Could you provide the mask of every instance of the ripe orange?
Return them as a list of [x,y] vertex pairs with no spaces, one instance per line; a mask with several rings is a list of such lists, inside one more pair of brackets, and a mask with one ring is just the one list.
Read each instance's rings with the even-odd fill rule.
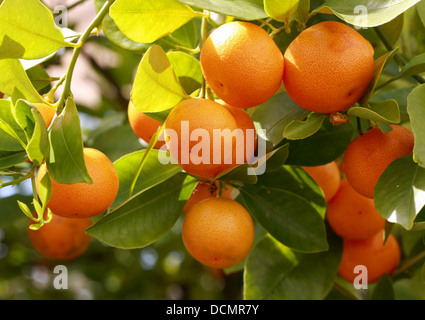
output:
[[[190,174],[196,175],[197,172],[207,171],[221,166],[229,155],[228,145],[227,141],[233,142],[233,137],[232,133],[237,127],[237,123],[232,114],[227,108],[220,104],[211,100],[203,99],[193,98],[184,100],[175,106],[169,114],[165,123],[164,132],[165,140],[172,156],[179,164],[182,168]],[[214,140],[220,143],[214,145]],[[218,133],[223,132],[221,137]]]
[[411,131],[403,127],[396,125],[392,125],[393,130],[385,134],[376,126],[365,133],[355,138],[348,146],[345,152],[343,163],[345,175],[348,181],[356,191],[365,196],[370,198],[374,198],[374,188],[380,176],[391,162],[402,156],[412,153],[414,144],[414,137]]
[[[203,200],[213,197],[217,197],[219,185],[218,181],[211,183],[205,180],[201,180],[197,185],[193,191],[191,195],[187,201],[183,209],[183,212],[186,213],[191,209],[193,205]],[[223,189],[221,194],[222,198],[232,199],[232,188],[226,185]]]
[[312,26],[304,30],[291,42],[284,54],[284,75],[283,79],[285,88],[289,96],[301,107],[311,111],[322,113],[330,113],[344,110],[352,105],[360,99],[366,91],[372,78],[374,65],[374,50],[371,44],[354,29],[340,22],[326,21]]
[[338,190],[341,180],[340,172],[338,167],[335,162],[331,162],[324,165],[317,166],[301,167],[312,177],[322,190],[324,194],[325,200],[327,203],[332,199]]
[[[113,202],[117,196],[119,185],[119,180],[118,175],[114,166],[107,156],[98,150],[90,148],[84,148],[84,157],[86,164],[87,170],[93,181],[92,184],[85,183],[65,184],[58,183],[52,179],[52,196],[47,206],[57,215],[69,218],[83,218],[95,216],[105,211]],[[37,176],[37,187],[41,180],[46,173],[46,163],[40,166]]]
[[367,269],[367,273],[368,283],[373,283],[380,279],[383,274],[391,274],[397,267],[400,261],[401,256],[399,243],[394,236],[390,234],[384,247],[383,231],[380,231],[371,237],[363,240],[351,240],[345,239],[343,242],[343,250],[342,257],[338,272],[346,281],[353,282],[358,275],[354,273],[354,268],[359,265],[364,265]]
[[28,229],[28,236],[35,250],[42,256],[48,259],[67,261],[74,259],[83,254],[88,248],[90,244],[91,238],[85,231],[92,224],[90,218],[73,219],[61,217],[53,214],[52,220],[37,230]]
[[235,21],[222,25],[212,32],[203,45],[200,56],[200,62],[205,79],[211,88],[218,97],[233,107],[249,108],[262,104],[274,95],[282,84],[283,70],[283,54],[265,30],[250,22]]
[[327,209],[327,219],[334,232],[344,239],[349,239],[356,240],[365,239],[370,237],[385,227],[385,219],[379,215],[374,206],[374,200],[363,196],[354,190],[347,181],[345,178],[341,182],[341,186],[336,194],[328,204]]
[[233,266],[243,261],[251,249],[254,239],[254,225],[251,216],[244,207],[234,200],[219,198],[209,198],[194,205],[186,215],[183,222],[182,235],[184,244],[189,253],[198,261],[207,266],[215,268],[224,268]]
[[[153,136],[161,126],[161,122],[154,119],[139,111],[132,102],[131,99],[128,105],[127,112],[129,123],[132,129],[136,135],[147,143],[151,140]],[[160,141],[158,140],[154,147],[155,148],[160,149],[165,143],[164,141]]]
[[33,103],[34,107],[39,111],[42,116],[44,121],[46,125],[46,127],[49,127],[55,115],[56,111],[56,109],[49,106],[43,103]]

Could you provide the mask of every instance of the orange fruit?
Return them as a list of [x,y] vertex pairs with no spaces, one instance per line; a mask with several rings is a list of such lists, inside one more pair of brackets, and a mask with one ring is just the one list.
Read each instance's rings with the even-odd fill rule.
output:
[[373,198],[375,186],[380,176],[391,162],[402,156],[412,153],[414,145],[414,137],[411,131],[403,127],[396,125],[391,125],[393,130],[387,133],[383,133],[378,127],[375,127],[351,141],[345,152],[343,163],[345,175],[348,181],[355,190],[366,197]]
[[283,81],[286,90],[291,99],[304,109],[321,113],[331,113],[345,110],[359,100],[366,91],[372,78],[374,65],[374,50],[371,44],[354,29],[342,23],[333,21],[325,21],[312,26],[301,32],[290,44],[284,54],[284,72]]
[[343,179],[337,193],[328,204],[327,209],[327,219],[334,232],[344,239],[349,239],[356,240],[365,239],[370,237],[385,227],[385,219],[379,215],[375,208],[374,200],[363,196],[353,189],[346,179]]
[[195,204],[186,215],[183,221],[182,236],[185,247],[192,257],[201,263],[207,266],[220,269],[233,266],[243,261],[251,249],[254,239],[254,225],[251,216],[244,207],[234,200],[219,198],[209,198]]
[[[208,171],[222,165],[231,152],[228,141],[233,142],[233,132],[237,127],[237,123],[232,114],[227,108],[220,104],[211,100],[203,99],[193,98],[184,100],[175,106],[169,114],[165,122],[164,133],[165,140],[171,155],[179,164],[182,168],[190,174],[196,175],[197,172]],[[220,137],[219,133],[223,133]]]
[[335,162],[331,162],[324,165],[304,167],[302,167],[313,179],[317,183],[324,193],[325,201],[328,202],[331,200],[338,190],[340,185],[341,179],[340,172],[338,166]]
[[[219,185],[218,181],[213,182],[215,183],[210,183],[202,179],[197,185],[193,191],[191,195],[187,201],[183,209],[183,212],[186,213],[191,209],[193,205],[205,199],[213,197],[217,197]],[[221,196],[223,198],[232,199],[232,187],[225,185],[225,187],[223,188]]]
[[[162,126],[161,122],[154,119],[148,116],[144,113],[139,111],[135,106],[131,100],[129,101],[127,112],[129,123],[132,129],[136,135],[147,143],[149,143],[153,136],[158,130]],[[166,142],[158,140],[154,147],[155,148],[160,149]]]
[[56,109],[49,106],[43,103],[33,103],[33,105],[40,113],[46,125],[46,127],[49,127],[55,115],[56,111]]
[[215,94],[221,99],[233,107],[249,108],[262,104],[274,95],[282,84],[283,70],[283,57],[282,53],[273,40],[264,29],[250,22],[234,21],[222,25],[213,31],[206,40],[201,50],[200,59],[201,66],[205,79]]
[[[117,196],[119,185],[119,180],[117,172],[113,164],[106,155],[98,150],[90,148],[84,148],[84,157],[86,164],[87,170],[93,181],[92,184],[85,183],[65,184],[58,183],[52,179],[52,194],[48,206],[55,214],[61,216],[69,218],[83,218],[95,216],[105,211],[113,202]],[[46,164],[42,164],[39,169],[37,176],[37,187],[41,180],[46,173]]]
[[354,273],[354,268],[359,265],[364,265],[367,269],[367,275],[368,283],[373,283],[379,280],[383,274],[391,274],[397,267],[400,261],[401,256],[399,243],[394,236],[390,234],[384,246],[383,231],[380,231],[369,238],[361,240],[343,240],[343,250],[342,257],[338,272],[340,276],[349,282],[353,282],[358,275],[359,274]]
[[35,250],[46,259],[68,261],[74,259],[82,255],[88,248],[92,237],[85,233],[85,230],[92,225],[91,220],[88,218],[74,219],[61,217],[53,214],[52,220],[37,230],[28,229],[28,236]]

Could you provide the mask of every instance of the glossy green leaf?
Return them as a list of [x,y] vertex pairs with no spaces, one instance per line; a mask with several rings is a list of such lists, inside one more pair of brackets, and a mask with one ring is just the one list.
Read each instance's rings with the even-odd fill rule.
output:
[[118,0],[110,7],[110,15],[120,30],[130,39],[139,43],[150,43],[171,33],[195,17],[199,15],[188,6],[176,0],[146,1],[142,0]]
[[305,26],[307,21],[309,17],[310,7],[310,0],[299,0],[299,4],[298,5],[295,13],[294,16],[295,19],[304,26]]
[[350,142],[354,133],[354,128],[348,123],[335,126],[326,120],[320,130],[313,135],[305,139],[299,140],[293,140],[289,141],[289,155],[286,164],[295,164],[305,166],[316,166],[325,164],[335,160],[342,155]]
[[[176,164],[162,164],[159,160],[159,153],[166,152],[160,150],[152,149],[147,157],[142,170],[136,182],[133,192],[135,194],[154,186],[182,171],[180,167]],[[141,160],[145,153],[145,149],[140,151],[135,152],[125,155],[113,163],[117,171],[119,178],[119,189],[118,194],[112,206],[112,209],[130,198],[130,191],[133,180]]]
[[290,20],[293,16],[298,8],[299,0],[288,0],[290,1],[282,0],[264,0],[264,8],[266,12],[269,16],[275,20],[288,24]]
[[398,48],[395,49],[383,55],[374,61],[373,77],[372,78],[368,88],[365,94],[360,98],[358,102],[361,104],[363,104],[367,103],[374,91],[384,67],[387,63],[394,55],[397,52]]
[[316,113],[311,113],[306,120],[294,120],[289,123],[286,127],[283,133],[284,138],[291,140],[295,140],[304,139],[312,135],[318,131],[321,127],[325,119],[329,117]]
[[21,64],[19,60],[15,59],[0,59],[0,70],[2,70],[2,75],[0,78],[0,91],[12,97],[14,94],[18,93],[26,100],[30,102],[44,102],[32,84]]
[[392,162],[386,169],[380,177],[375,187],[374,196],[375,206],[378,213],[390,222],[399,224],[408,230],[410,230],[417,215],[425,204],[425,169],[417,165],[413,160],[411,154],[399,158]]
[[[328,250],[328,245],[326,239],[326,233],[323,218],[318,210],[324,210],[324,200],[317,188],[308,176],[303,170],[294,168],[288,166],[284,166],[279,170],[259,176],[259,183],[253,186],[247,185],[240,189],[241,195],[250,212],[263,227],[277,240],[283,244],[297,251],[306,252],[318,252]],[[302,183],[302,181],[307,181],[307,183]]]
[[75,104],[72,99],[68,99],[62,113],[55,120],[51,126],[49,135],[50,149],[47,158],[47,169],[50,175],[57,183],[70,184],[81,182],[92,183],[92,179],[89,175],[85,164],[83,152],[83,141],[78,112]]
[[250,164],[246,163],[245,163],[226,170],[219,173],[215,178],[219,180],[228,181],[238,181],[250,184],[255,184],[257,181],[257,176],[254,169]]
[[12,152],[4,151],[0,151],[0,169],[8,168],[14,166],[15,166],[27,160],[27,153],[24,151]]
[[370,105],[369,107],[353,106],[348,111],[348,115],[356,116],[361,118],[378,122],[392,123],[395,124],[401,122],[400,113],[397,101],[393,99],[382,101],[379,103]]
[[391,278],[388,274],[384,274],[379,280],[372,292],[370,298],[370,300],[385,300],[389,301],[392,300],[396,300],[396,298]]
[[26,0],[23,8],[22,0],[4,0],[0,7],[0,59],[16,58],[33,59],[39,59],[48,55],[67,45],[64,39],[62,32],[55,25],[52,13],[39,0]]
[[37,91],[41,90],[47,87],[51,84],[52,80],[48,73],[40,66],[42,65],[37,65],[27,70],[26,71],[27,75],[34,87]]
[[214,12],[235,17],[240,19],[247,20],[256,20],[265,18],[269,15],[264,11],[263,0],[178,0],[181,2],[200,9],[205,9]]
[[91,227],[87,229],[87,233],[105,244],[115,247],[128,249],[144,247],[164,236],[174,226],[186,202],[199,180],[182,173],[176,175],[165,181],[136,195],[122,205],[118,207],[101,218]]
[[280,299],[280,294],[279,290],[283,290],[279,286],[283,280],[299,263],[302,256],[279,242],[269,235],[262,239],[252,248],[250,253],[247,258],[244,275],[244,299],[267,300]]
[[202,72],[199,60],[193,56],[183,52],[179,51],[171,51],[166,54],[178,79],[185,92],[191,93],[200,88],[203,80]]
[[24,149],[26,144],[26,136],[24,131],[19,125],[16,121],[13,111],[11,101],[7,100],[0,100],[0,151],[19,151]]
[[159,45],[153,45],[145,54],[138,68],[133,87],[131,98],[136,108],[142,112],[158,112],[170,109],[187,96],[180,84],[164,50]]
[[[283,140],[283,133],[287,125],[294,120],[304,120],[310,112],[300,107],[293,102],[286,93],[279,93],[271,98],[266,102],[259,106],[248,110],[248,112],[253,120],[257,130],[257,132],[261,138],[269,142],[271,145],[270,151]],[[266,130],[262,133],[259,129]]]
[[352,25],[360,27],[375,27],[386,23],[392,20],[420,1],[421,0],[398,0],[387,2],[389,1],[373,0],[327,0],[324,4],[317,8],[314,12],[319,13],[332,14]]
[[43,118],[39,111],[35,108],[32,108],[32,115],[35,120],[35,125],[33,133],[31,138],[28,143],[26,150],[29,158],[36,166],[41,165],[44,161],[47,154],[48,154],[49,148],[48,132]]
[[424,104],[425,98],[425,84],[422,84],[411,91],[407,98],[407,111],[409,115],[410,119],[411,127],[414,134],[415,140],[414,151],[413,149],[415,163],[416,161],[420,167],[425,167],[425,146],[423,142],[425,141],[425,130],[424,126],[425,116]]
[[329,293],[336,278],[342,251],[342,243],[341,239],[336,237],[333,234],[328,237],[331,245],[328,251],[310,254],[303,254],[292,252],[287,247],[283,246],[270,236],[263,238],[252,250],[248,256],[244,276],[244,299],[281,300],[320,300],[325,298]]

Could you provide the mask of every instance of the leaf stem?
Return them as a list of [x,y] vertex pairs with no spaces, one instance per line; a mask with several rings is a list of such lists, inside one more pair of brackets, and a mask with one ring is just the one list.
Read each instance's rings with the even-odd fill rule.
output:
[[404,264],[400,266],[400,268],[394,271],[393,276],[395,276],[401,274],[407,270],[413,265],[425,258],[425,250],[415,256],[411,258],[404,262]]
[[[210,16],[208,11],[204,10],[204,12],[205,16],[203,16],[201,24],[201,34],[200,47],[202,48],[208,36],[208,26],[209,18]],[[198,97],[204,99],[205,99],[206,95],[207,86],[206,81],[204,76],[203,75],[202,86]]]
[[67,69],[66,73],[63,78],[65,82],[63,92],[59,100],[55,105],[57,108],[57,113],[58,115],[62,112],[66,99],[71,96],[71,84],[73,72],[75,68],[76,63],[81,52],[83,45],[91,34],[93,30],[99,26],[108,12],[110,7],[114,2],[116,0],[107,0],[94,19],[84,32],[74,48],[74,51]]

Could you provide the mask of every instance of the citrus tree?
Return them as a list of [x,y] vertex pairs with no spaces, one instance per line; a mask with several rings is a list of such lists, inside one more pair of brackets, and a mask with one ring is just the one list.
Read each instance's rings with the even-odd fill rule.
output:
[[[20,216],[30,221],[24,227],[39,254],[51,260],[79,259],[88,248],[87,236],[111,250],[144,249],[177,233],[189,255],[202,267],[222,270],[226,275],[243,274],[243,299],[391,299],[409,296],[424,298],[423,293],[413,290],[425,282],[424,213],[425,198],[424,143],[425,60],[424,51],[425,9],[424,1],[302,0],[211,0],[93,0],[97,13],[82,33],[59,26],[52,11],[39,0],[2,0],[0,7],[0,92],[0,148],[1,188],[20,185],[31,180],[32,196],[16,195],[2,199],[0,222],[4,225]],[[118,52],[130,66],[123,76],[123,69],[103,70],[103,76],[114,84],[119,93],[115,105],[104,103],[104,109],[97,113],[76,103],[75,98],[86,93],[72,89],[74,70],[88,43],[97,42]],[[72,52],[64,74],[52,76],[44,71],[63,51]],[[81,119],[86,113],[101,119],[103,125],[87,134]],[[119,115],[119,124],[107,131],[109,118]],[[120,92],[127,83],[131,88],[128,98]],[[101,69],[94,58],[90,63]]]

